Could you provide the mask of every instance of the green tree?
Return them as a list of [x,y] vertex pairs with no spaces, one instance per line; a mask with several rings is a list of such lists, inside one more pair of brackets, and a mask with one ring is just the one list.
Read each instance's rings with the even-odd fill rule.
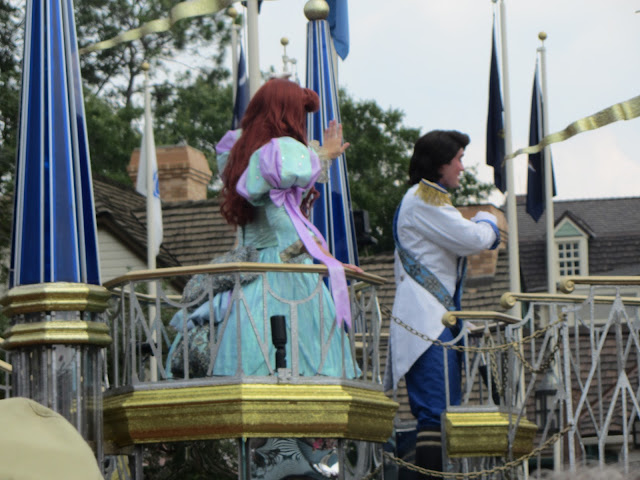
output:
[[454,206],[458,206],[480,204],[487,201],[490,195],[495,188],[494,183],[484,183],[477,179],[477,166],[466,167],[460,180],[460,187],[451,192],[451,199]]
[[154,87],[156,131],[155,132],[156,145],[165,145],[185,143],[203,152],[207,159],[213,172],[217,171],[215,161],[215,146],[217,142],[231,126],[232,110],[232,93],[229,81],[230,73],[217,67],[209,72],[200,72],[195,78],[189,71],[180,77],[177,85],[164,84]]
[[[208,56],[199,56],[199,63],[220,66],[225,56],[225,47],[230,41],[230,19],[221,12],[215,15],[198,17],[177,22],[168,32],[147,35],[137,40],[124,43],[113,48],[89,53],[81,57],[81,63],[83,80],[97,95],[110,97],[114,101],[125,107],[131,106],[136,89],[136,78],[142,74],[141,66],[144,61],[149,62],[154,70],[170,72],[175,65],[169,61],[175,57],[176,53],[197,55],[204,50]],[[107,2],[103,0],[77,0],[75,9],[78,43],[81,48],[114,37],[123,32],[135,29],[152,20],[168,17],[170,10],[180,0],[111,0]]]
[[391,228],[394,213],[407,187],[406,183],[409,161],[414,144],[421,132],[417,129],[406,127],[402,124],[405,114],[400,110],[391,108],[385,111],[374,100],[355,100],[343,89],[340,93],[340,112],[343,125],[344,137],[351,145],[346,154],[353,210],[365,209],[369,212],[372,234],[378,241],[377,245],[371,247],[372,251],[388,251],[394,249]]
[[[385,111],[374,100],[355,100],[343,89],[340,93],[340,105],[344,136],[351,146],[346,153],[353,211],[363,209],[368,211],[373,235],[377,240],[378,244],[365,248],[372,253],[393,250],[392,223],[395,211],[408,187],[407,182],[409,164],[415,142],[420,136],[420,130],[403,126],[404,114],[401,110],[392,108]],[[470,167],[462,175],[460,188],[451,193],[453,205],[467,205],[486,201],[495,186],[478,181],[476,168]]]
[[126,171],[133,150],[140,147],[141,135],[131,128],[133,120],[139,118],[142,108],[126,107],[118,108],[105,99],[99,97],[89,92],[84,98],[89,147],[92,167],[92,171],[106,176],[125,184],[132,183]]

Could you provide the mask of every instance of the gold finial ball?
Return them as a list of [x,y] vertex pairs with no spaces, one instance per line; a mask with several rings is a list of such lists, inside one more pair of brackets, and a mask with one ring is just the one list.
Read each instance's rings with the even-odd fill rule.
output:
[[547,36],[548,35],[544,32],[541,32],[538,34],[538,38],[542,41],[546,40]]
[[286,37],[282,37],[280,41],[281,45],[285,47],[289,44],[289,39]]
[[323,20],[327,18],[329,13],[329,6],[326,0],[309,0],[304,7],[304,13],[306,17],[309,21],[318,20]]
[[150,69],[150,64],[146,61],[142,63],[141,68],[142,70],[146,72],[147,71]]
[[238,11],[232,6],[231,6],[226,10],[226,14],[233,19],[234,19],[237,17],[238,13]]

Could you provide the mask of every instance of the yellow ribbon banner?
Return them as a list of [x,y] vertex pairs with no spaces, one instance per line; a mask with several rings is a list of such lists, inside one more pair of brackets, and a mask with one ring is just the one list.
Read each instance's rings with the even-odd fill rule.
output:
[[80,55],[91,52],[108,49],[120,44],[132,41],[151,33],[158,33],[167,31],[177,22],[181,20],[216,13],[226,8],[232,4],[234,0],[187,0],[176,5],[170,10],[169,17],[150,21],[140,27],[120,34],[110,39],[96,43],[79,50]]
[[505,161],[512,159],[517,156],[523,154],[534,154],[539,152],[550,144],[565,141],[573,136],[583,132],[600,128],[609,124],[624,120],[629,120],[640,116],[640,95],[626,101],[616,104],[598,112],[588,117],[583,118],[572,123],[563,130],[545,136],[537,145],[519,149],[505,157]]

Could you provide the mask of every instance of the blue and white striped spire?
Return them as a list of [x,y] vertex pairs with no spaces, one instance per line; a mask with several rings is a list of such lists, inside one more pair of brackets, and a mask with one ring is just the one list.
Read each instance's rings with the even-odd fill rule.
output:
[[15,195],[10,271],[10,287],[37,283],[66,282],[100,284],[99,261],[91,173],[73,7],[73,0],[26,0],[25,36],[19,134],[17,151]]
[[[306,87],[318,93],[320,100],[320,107],[319,111],[309,115],[307,128],[309,140],[316,140],[322,145],[324,132],[333,118],[340,122],[336,68],[336,54],[332,44],[329,25],[326,19],[328,12],[328,5],[323,1],[312,0],[305,7],[305,13],[309,20],[307,30],[307,74]],[[312,213],[312,221],[325,238],[332,254],[343,263],[358,265],[358,257],[345,155],[343,154],[333,162],[329,172],[329,181],[324,184],[315,184],[321,195],[314,205]]]

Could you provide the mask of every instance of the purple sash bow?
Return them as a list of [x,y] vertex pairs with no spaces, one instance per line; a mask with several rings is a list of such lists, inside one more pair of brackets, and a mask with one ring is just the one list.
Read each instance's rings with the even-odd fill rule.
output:
[[[281,188],[281,181],[282,159],[279,144],[275,139],[262,148],[259,165],[262,176],[273,188],[269,192],[270,198],[275,205],[279,207],[283,205],[308,253],[315,259],[327,266],[329,274],[331,292],[334,301],[336,313],[336,320],[339,326],[344,322],[351,328],[351,314],[349,297],[344,270],[342,263],[332,256],[325,253],[329,250],[325,240],[316,227],[301,213],[300,206],[304,192],[313,185],[320,172],[319,160],[315,152],[309,151],[312,168],[312,174],[307,185],[303,186],[293,185],[287,188]],[[239,194],[247,198],[246,183],[249,167],[239,179],[237,189]],[[323,250],[317,242],[321,244]]]

